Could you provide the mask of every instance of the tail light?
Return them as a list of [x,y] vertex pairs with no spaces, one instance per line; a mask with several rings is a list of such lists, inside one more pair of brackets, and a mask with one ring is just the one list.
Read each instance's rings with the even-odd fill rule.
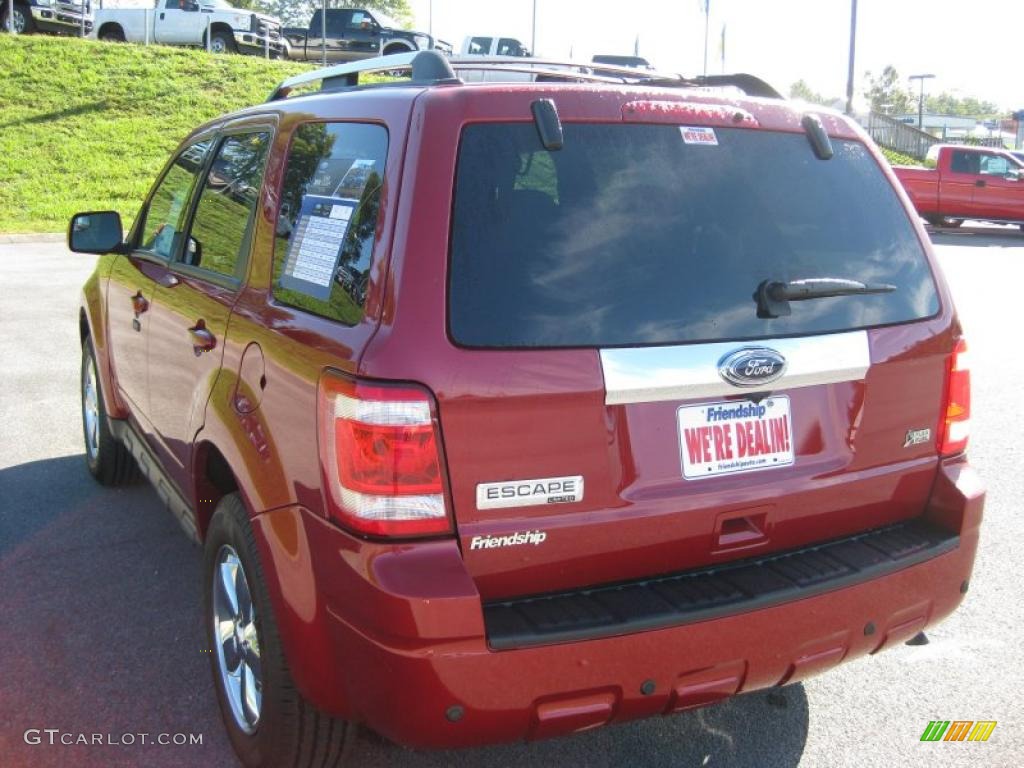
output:
[[402,537],[444,534],[452,531],[442,485],[440,443],[431,394],[424,389],[408,385],[369,384],[326,372],[320,379],[318,408],[320,461],[330,515],[342,526],[363,534]]
[[950,360],[942,422],[939,429],[939,454],[945,456],[961,453],[966,450],[969,437],[970,411],[970,382],[969,361],[966,342],[961,338],[957,343]]

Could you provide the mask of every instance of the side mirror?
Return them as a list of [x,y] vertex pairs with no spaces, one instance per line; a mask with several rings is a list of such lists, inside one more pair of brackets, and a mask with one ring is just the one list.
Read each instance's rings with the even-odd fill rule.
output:
[[123,251],[123,229],[119,213],[112,211],[77,213],[71,219],[68,231],[68,247],[72,252],[94,254],[119,253]]

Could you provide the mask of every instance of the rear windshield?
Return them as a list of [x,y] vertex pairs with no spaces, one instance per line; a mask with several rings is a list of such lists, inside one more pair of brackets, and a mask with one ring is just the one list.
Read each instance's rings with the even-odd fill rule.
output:
[[[938,312],[938,298],[928,262],[906,212],[869,152],[859,142],[833,140],[834,158],[819,161],[804,134],[717,128],[687,132],[671,125],[564,124],[564,148],[553,152],[544,151],[533,123],[467,125],[461,139],[454,202],[449,279],[449,323],[452,340],[467,347],[597,347],[749,339],[831,332],[918,320]],[[896,285],[891,293],[823,298],[791,303],[791,315],[772,319],[759,319],[754,294],[762,280],[786,281],[810,278],[835,278]]]

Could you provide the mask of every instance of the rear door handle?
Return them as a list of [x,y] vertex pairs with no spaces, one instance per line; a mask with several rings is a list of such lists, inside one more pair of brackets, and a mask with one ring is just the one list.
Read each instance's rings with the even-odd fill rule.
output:
[[986,186],[986,181],[981,179],[975,181],[975,186],[980,188]]
[[203,353],[214,349],[216,345],[216,338],[205,326],[205,321],[201,319],[197,321],[196,325],[188,329],[194,352],[197,357]]
[[137,316],[147,311],[149,307],[149,302],[142,294],[141,290],[138,290],[136,294],[131,297],[134,313]]

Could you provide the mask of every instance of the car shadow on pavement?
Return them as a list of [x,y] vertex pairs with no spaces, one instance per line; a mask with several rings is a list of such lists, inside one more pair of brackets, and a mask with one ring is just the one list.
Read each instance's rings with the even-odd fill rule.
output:
[[[101,488],[88,474],[82,455],[41,460],[0,469],[0,736],[3,766],[125,766],[236,765],[222,725],[212,686],[200,604],[200,555],[146,482],[118,489]],[[412,768],[544,765],[611,766],[797,766],[808,734],[808,701],[800,684],[781,689],[744,695],[704,709],[620,725],[544,742],[502,745],[470,750],[432,752],[404,749],[363,730],[352,749],[350,766]],[[24,732],[31,728],[90,734],[202,734],[202,744],[183,746],[25,744]]]
[[987,247],[1017,247],[1024,244],[1024,233],[1015,227],[982,227],[962,226],[958,228],[946,228],[938,229],[930,226],[926,228],[933,244],[980,248]]
[[809,723],[808,701],[803,685],[798,683],[784,688],[745,694],[706,708],[598,729],[572,736],[547,741],[492,746],[471,750],[433,752],[405,750],[363,730],[352,752],[352,765],[361,768],[469,768],[476,765],[497,768],[517,766],[626,766],[677,767],[684,766],[727,766],[731,768],[788,768],[799,764],[807,738]]

